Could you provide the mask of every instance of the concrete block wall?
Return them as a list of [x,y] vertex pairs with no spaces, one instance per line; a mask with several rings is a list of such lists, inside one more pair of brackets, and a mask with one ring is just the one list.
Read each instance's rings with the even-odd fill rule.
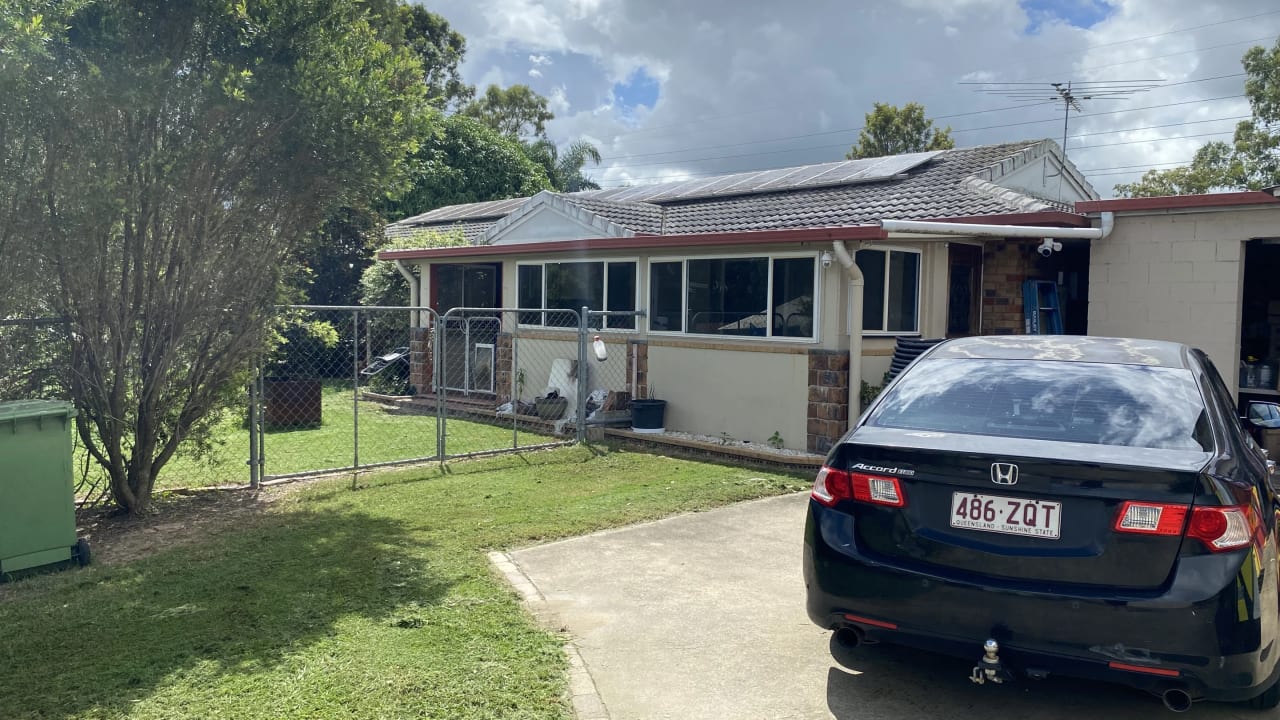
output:
[[1115,229],[1109,238],[1093,242],[1091,252],[1089,324],[1090,334],[1137,337],[1175,341],[1201,348],[1209,355],[1231,388],[1237,387],[1245,242],[1252,239],[1280,236],[1280,210],[1239,209],[1189,213],[1117,216]]

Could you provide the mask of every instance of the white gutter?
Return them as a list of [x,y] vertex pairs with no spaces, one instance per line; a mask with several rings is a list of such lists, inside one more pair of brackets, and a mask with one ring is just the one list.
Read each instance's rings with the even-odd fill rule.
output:
[[850,339],[848,385],[848,427],[852,427],[860,415],[861,367],[863,336],[862,322],[865,281],[863,274],[843,242],[833,241],[832,250],[849,277],[851,299],[850,308]]
[[[396,259],[395,264],[396,268],[409,284],[410,296],[409,307],[420,307],[420,285],[418,279],[402,260]],[[421,326],[419,312],[415,311],[411,315],[411,326],[416,327]]]
[[965,223],[899,220],[882,220],[878,221],[881,228],[887,232],[914,234],[973,236],[985,236],[1011,238],[1103,239],[1110,235],[1114,227],[1114,213],[1104,211],[1101,215],[1101,228],[1067,228],[1040,226],[994,225]]

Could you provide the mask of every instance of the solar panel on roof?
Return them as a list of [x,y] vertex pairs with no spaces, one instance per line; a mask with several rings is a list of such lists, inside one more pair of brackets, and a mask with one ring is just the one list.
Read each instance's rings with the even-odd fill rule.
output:
[[832,163],[797,167],[792,169],[789,173],[762,185],[757,189],[771,189],[775,186],[783,188],[801,186],[814,177],[828,171],[832,165],[839,165],[843,163]]

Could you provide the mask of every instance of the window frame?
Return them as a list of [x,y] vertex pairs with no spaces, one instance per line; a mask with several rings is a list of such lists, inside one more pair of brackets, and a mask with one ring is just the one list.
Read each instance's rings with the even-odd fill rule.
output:
[[[887,326],[890,299],[889,262],[891,252],[915,253],[917,257],[916,298],[914,323],[917,329],[909,331],[869,330],[864,327],[860,328],[863,337],[922,337],[921,325],[922,321],[921,312],[923,297],[923,279],[925,275],[924,260],[924,248],[910,247],[877,243],[869,247],[860,248],[853,253],[855,261],[858,250],[881,251],[885,253],[884,277],[885,279],[882,312],[882,326]],[[852,326],[855,321],[853,311],[852,292],[848,302],[849,331],[852,332]],[[863,318],[859,317],[856,321],[861,326]],[[862,305],[865,309],[865,297]]]
[[[627,312],[635,312],[640,310],[641,294],[640,289],[641,283],[640,270],[642,265],[640,257],[630,257],[587,259],[570,259],[526,260],[516,261],[516,298],[520,297],[520,267],[529,266],[539,267],[541,280],[540,295],[544,309],[552,310],[565,308],[546,308],[547,276],[546,264],[579,264],[602,263],[602,308],[591,308],[600,311],[617,311],[608,307],[609,293],[609,264],[619,264],[632,263],[635,269],[633,306]],[[631,328],[608,327],[609,316],[603,316],[601,320],[601,328],[593,328],[593,332],[636,333],[640,330],[639,316],[635,316],[635,325]],[[517,326],[521,328],[530,328],[554,330],[577,330],[562,326],[546,324],[545,313],[542,313],[542,321],[537,324],[519,322],[519,316],[525,313],[517,313]],[[570,308],[577,312],[581,312],[581,308]]]
[[[733,253],[650,256],[647,260],[645,278],[645,289],[650,291],[654,264],[679,262],[681,266],[681,330],[655,330],[650,326],[651,318],[649,311],[652,305],[652,297],[646,293],[645,317],[646,333],[662,337],[682,337],[730,342],[739,341],[805,344],[809,345],[818,344],[821,338],[822,288],[822,269],[819,250],[748,253]],[[688,321],[688,261],[707,260],[741,260],[764,257],[768,262],[766,310],[766,334],[762,336],[745,336],[687,332],[683,330]],[[813,334],[809,337],[773,336],[773,313],[774,261],[780,259],[791,259],[805,258],[813,260]]]

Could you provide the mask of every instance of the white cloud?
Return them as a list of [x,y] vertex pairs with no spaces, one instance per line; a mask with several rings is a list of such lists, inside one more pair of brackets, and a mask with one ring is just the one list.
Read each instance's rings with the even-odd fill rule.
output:
[[[1115,183],[1137,178],[1143,167],[1117,172],[1113,168],[1189,159],[1200,144],[1223,136],[1184,137],[1232,129],[1234,120],[1180,125],[1249,113],[1242,99],[1213,99],[1242,93],[1242,78],[1204,79],[1239,73],[1244,40],[1280,34],[1280,13],[1234,23],[1210,24],[1271,11],[1275,0],[1116,0],[1114,13],[1088,30],[1052,22],[1027,35],[1028,17],[1015,0],[904,0],[869,3],[817,0],[780,6],[773,0],[439,0],[431,6],[468,38],[468,56],[462,70],[469,83],[500,82],[546,66],[534,58],[554,58],[556,88],[548,95],[556,117],[547,130],[559,143],[585,136],[596,138],[606,161],[595,173],[602,183],[639,182],[840,159],[874,102],[920,102],[965,145],[1045,137],[1062,138],[1062,112],[1049,105],[1029,106],[982,94],[962,82],[1041,82],[1046,93],[1049,81],[1165,79],[1165,86],[1124,100],[1090,100],[1070,125],[1069,155],[1105,196]],[[661,84],[657,106],[629,113],[613,103],[614,83],[625,83],[638,67]],[[1134,40],[1184,28],[1198,29]]]
[[552,65],[552,59],[544,54],[531,54],[529,57],[529,61],[533,66]]
[[536,68],[531,68],[528,72],[529,77],[534,78],[539,78],[543,77],[543,73]]

